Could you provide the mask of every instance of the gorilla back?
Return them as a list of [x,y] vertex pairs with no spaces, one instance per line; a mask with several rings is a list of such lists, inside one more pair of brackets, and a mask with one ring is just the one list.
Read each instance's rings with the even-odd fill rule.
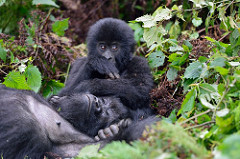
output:
[[75,130],[71,124],[57,114],[50,106],[46,101],[36,94],[30,91],[18,90],[7,88],[3,86],[0,86],[0,152],[1,156],[5,159],[22,159],[27,157],[34,159],[42,159],[45,152],[49,152],[51,151],[60,145],[71,144],[81,144],[94,142],[91,138]]

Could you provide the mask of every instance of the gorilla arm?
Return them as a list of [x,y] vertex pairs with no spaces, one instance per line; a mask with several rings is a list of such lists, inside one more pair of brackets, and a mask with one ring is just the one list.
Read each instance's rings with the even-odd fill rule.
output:
[[143,107],[147,107],[149,103],[149,93],[152,88],[153,84],[153,81],[151,73],[146,60],[142,58],[138,57],[134,57],[129,63],[126,70],[125,71],[121,73],[121,77],[117,79],[112,80],[110,79],[98,79],[86,80],[82,82],[74,88],[73,92],[88,92],[97,96],[115,96],[120,98],[124,105],[125,105],[133,109],[135,109]]
[[104,78],[107,76],[111,78],[112,79],[119,78],[119,76],[117,68],[110,62],[106,59],[102,57],[92,57],[86,58],[88,57],[83,57],[81,58],[76,60],[72,66],[68,79],[65,86],[61,91],[58,96],[62,96],[71,94],[72,90],[80,83],[85,80],[88,80],[96,78]]

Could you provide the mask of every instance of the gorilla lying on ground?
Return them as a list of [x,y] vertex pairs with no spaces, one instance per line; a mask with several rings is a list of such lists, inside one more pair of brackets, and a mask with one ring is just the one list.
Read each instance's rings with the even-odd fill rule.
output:
[[[91,144],[95,144],[99,143],[103,145],[113,140],[126,140],[130,141],[140,137],[139,132],[143,131],[145,126],[152,123],[157,119],[150,118],[137,122],[132,122],[128,117],[128,111],[119,101],[119,105],[111,104],[111,98],[99,99],[102,102],[96,102],[95,96],[88,94],[76,94],[72,96],[61,98],[62,104],[61,106],[54,106],[57,108],[61,108],[60,113],[63,117],[40,96],[31,91],[10,89],[0,85],[0,155],[5,159],[20,159],[26,157],[34,159],[42,159],[47,152],[52,152],[64,157],[69,157],[76,156],[82,147]],[[75,119],[70,119],[72,115]],[[114,98],[112,103],[116,102]],[[72,108],[66,110],[64,108]]]
[[111,18],[106,18],[100,20],[93,25],[90,29],[87,36],[88,56],[77,59],[71,69],[65,88],[64,87],[58,95],[61,96],[70,95],[74,93],[89,93],[99,97],[102,96],[114,96],[121,99],[122,104],[132,109],[143,108],[149,108],[149,99],[150,101],[149,93],[153,85],[153,79],[146,59],[133,55],[135,44],[134,36],[132,30],[124,21]]

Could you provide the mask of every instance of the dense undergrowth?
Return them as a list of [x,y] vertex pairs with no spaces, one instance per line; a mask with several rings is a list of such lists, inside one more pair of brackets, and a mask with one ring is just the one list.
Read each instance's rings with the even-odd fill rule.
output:
[[[240,138],[240,47],[240,0],[218,0],[214,1],[206,0],[185,0],[181,1],[173,1],[157,8],[152,14],[146,14],[129,22],[130,27],[135,31],[135,38],[138,45],[136,53],[147,58],[153,74],[156,86],[151,93],[152,101],[152,107],[164,118],[152,129],[148,129],[141,140],[133,142],[131,146],[123,142],[113,142],[98,152],[98,145],[90,146],[83,149],[78,158],[198,158],[205,158],[228,159],[239,158]],[[41,93],[46,97],[57,93],[64,85],[63,83],[69,68],[69,64],[77,57],[86,55],[86,44],[76,45],[72,44],[70,39],[64,35],[69,26],[69,19],[54,16],[54,7],[59,7],[56,3],[50,0],[43,0],[41,4],[30,0],[25,2],[28,13],[24,20],[18,17],[19,31],[18,36],[11,36],[11,24],[17,21],[0,23],[0,30],[4,33],[0,33],[0,68],[1,82],[7,86],[20,89],[30,89]],[[3,0],[0,4],[0,13],[4,13],[3,7],[8,8],[13,1],[8,2]]]

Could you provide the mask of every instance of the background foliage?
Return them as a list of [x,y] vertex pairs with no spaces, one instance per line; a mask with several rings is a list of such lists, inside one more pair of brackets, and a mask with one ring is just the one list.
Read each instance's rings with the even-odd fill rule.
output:
[[[112,16],[127,20],[131,20],[128,25],[135,31],[134,35],[138,45],[136,54],[147,58],[153,74],[156,86],[151,93],[152,101],[152,107],[164,118],[152,129],[148,129],[141,140],[134,142],[130,145],[123,142],[114,142],[98,152],[98,145],[89,146],[83,149],[78,158],[218,158],[238,158],[238,153],[240,146],[240,61],[240,0],[234,0],[188,0],[177,1],[173,0],[149,1],[128,1],[122,0],[110,2],[106,1],[82,1],[78,4],[75,0],[70,1],[58,0],[60,1],[44,0],[39,1],[31,0],[26,1],[12,0],[8,1],[0,0],[0,76],[1,83],[9,87],[20,89],[29,89],[41,93],[45,97],[55,94],[64,86],[64,81],[67,76],[70,64],[75,58],[86,55],[86,47],[84,43],[78,44],[85,38],[85,34],[79,34],[85,31],[88,26],[98,19],[107,16]],[[88,16],[84,11],[84,7],[88,9],[93,4]],[[128,13],[129,7],[133,12]]]

